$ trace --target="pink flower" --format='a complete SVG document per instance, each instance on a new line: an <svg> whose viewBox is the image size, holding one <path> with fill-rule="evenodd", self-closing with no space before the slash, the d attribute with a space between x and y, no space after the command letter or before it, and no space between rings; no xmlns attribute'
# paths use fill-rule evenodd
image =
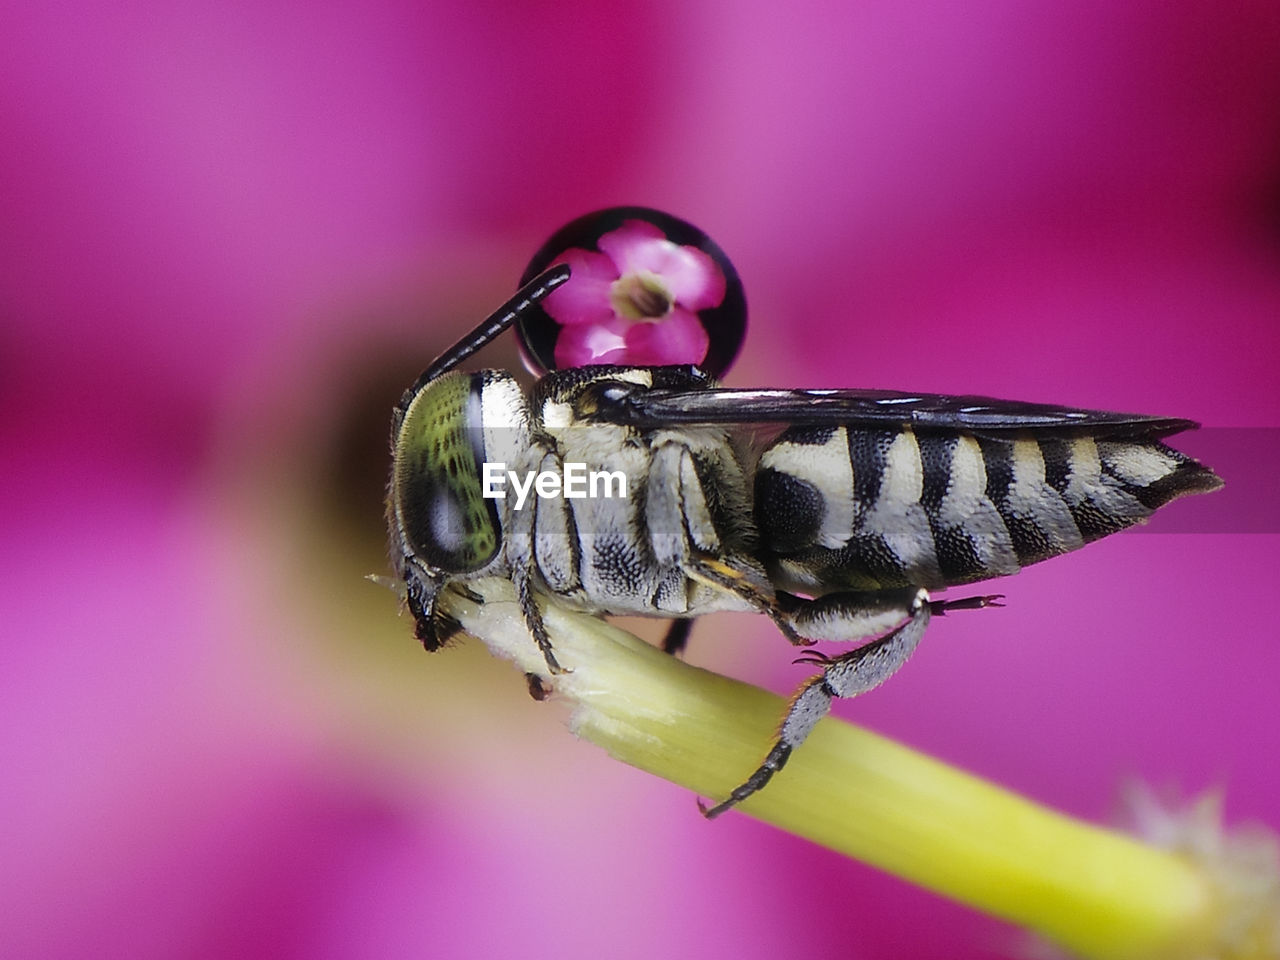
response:
<svg viewBox="0 0 1280 960"><path fill-rule="evenodd" d="M600 252L574 247L557 257L553 264L568 264L573 271L571 280L546 298L545 310L561 327L553 353L558 368L607 363L646 365L699 364L706 358L711 340L697 312L719 306L726 296L726 277L716 262L703 250L673 243L657 226L634 218L599 238Z"/></svg>

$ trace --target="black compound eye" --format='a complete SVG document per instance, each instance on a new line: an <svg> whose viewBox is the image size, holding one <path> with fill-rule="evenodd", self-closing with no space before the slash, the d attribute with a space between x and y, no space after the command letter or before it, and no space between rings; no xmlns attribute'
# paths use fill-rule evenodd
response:
<svg viewBox="0 0 1280 960"><path fill-rule="evenodd" d="M396 530L414 556L431 568L451 573L465 573L481 568L496 555L501 544L501 528L495 502L482 496L483 449L481 395L485 375L453 372L427 384L408 404L394 442L394 460L390 498Z"/></svg>
<svg viewBox="0 0 1280 960"><path fill-rule="evenodd" d="M717 379L728 370L744 339L746 324L745 294L736 271L721 249L701 230L678 218L644 207L614 207L583 216L557 231L534 256L521 279L522 285L552 265L569 264L573 276L521 318L517 334L528 363L535 373L600 364L643 366L696 365Z"/></svg>

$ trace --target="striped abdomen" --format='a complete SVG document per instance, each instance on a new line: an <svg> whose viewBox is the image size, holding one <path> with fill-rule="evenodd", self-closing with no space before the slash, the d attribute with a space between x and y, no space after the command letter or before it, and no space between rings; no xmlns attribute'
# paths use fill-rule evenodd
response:
<svg viewBox="0 0 1280 960"><path fill-rule="evenodd" d="M1211 470L1146 435L1098 436L1051 431L975 435L950 431L875 430L838 427L790 427L762 454L756 479L755 510L765 553L781 587L809 593L916 586L939 588L1015 573L1023 566L1054 556L1136 523L1178 495L1215 489L1222 483Z"/></svg>

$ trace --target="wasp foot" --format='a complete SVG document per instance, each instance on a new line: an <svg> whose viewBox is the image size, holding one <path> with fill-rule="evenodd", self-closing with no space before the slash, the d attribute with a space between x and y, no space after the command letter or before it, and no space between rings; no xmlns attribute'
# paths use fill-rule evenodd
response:
<svg viewBox="0 0 1280 960"><path fill-rule="evenodd" d="M665 653L675 656L682 654L687 645L693 623L692 617L673 620L660 646Z"/></svg>
<svg viewBox="0 0 1280 960"><path fill-rule="evenodd" d="M551 689L538 674L529 671L525 676L529 694L536 701L541 702L546 700L551 695Z"/></svg>
<svg viewBox="0 0 1280 960"><path fill-rule="evenodd" d="M979 609L991 607L1004 607L1004 595L985 595L949 600L940 600L930 601L931 612L935 615L944 615L951 610L970 609Z"/></svg>

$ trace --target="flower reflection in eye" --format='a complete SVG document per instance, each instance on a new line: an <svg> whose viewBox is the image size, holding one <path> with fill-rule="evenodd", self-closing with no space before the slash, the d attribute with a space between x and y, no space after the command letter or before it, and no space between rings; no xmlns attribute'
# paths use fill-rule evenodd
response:
<svg viewBox="0 0 1280 960"><path fill-rule="evenodd" d="M704 365L714 376L726 369L740 345L745 327L745 303L740 282L724 254L701 231L668 215L642 208L615 208L580 218L558 232L534 258L528 273L561 263L571 266L572 279L547 297L542 306L549 324L521 327L521 340L531 364L544 370L603 364L654 366L685 364Z"/></svg>

